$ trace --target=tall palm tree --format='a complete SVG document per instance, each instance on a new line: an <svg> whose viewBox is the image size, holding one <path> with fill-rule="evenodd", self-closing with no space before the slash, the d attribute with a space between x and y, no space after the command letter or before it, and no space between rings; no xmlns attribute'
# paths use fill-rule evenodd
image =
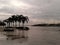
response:
<svg viewBox="0 0 60 45"><path fill-rule="evenodd" d="M11 17L8 18L8 19L10 26L12 26L12 22L13 22Z"/></svg>
<svg viewBox="0 0 60 45"><path fill-rule="evenodd" d="M0 26L3 26L3 28L6 24L2 21L0 21Z"/></svg>
<svg viewBox="0 0 60 45"><path fill-rule="evenodd" d="M26 20L27 24L29 20L28 16L25 16Z"/></svg>
<svg viewBox="0 0 60 45"><path fill-rule="evenodd" d="M23 15L18 15L18 18L19 26L20 28L20 24L22 20Z"/></svg>
<svg viewBox="0 0 60 45"><path fill-rule="evenodd" d="M28 24L29 18L27 16L23 16L22 19L22 24L24 28L24 23L27 22Z"/></svg>
<svg viewBox="0 0 60 45"><path fill-rule="evenodd" d="M28 24L29 18L26 16L22 16L22 17L21 21L22 19L23 29L24 27L25 29L24 24L26 21ZM24 38L25 37L24 34L24 30L22 30L22 37Z"/></svg>
<svg viewBox="0 0 60 45"><path fill-rule="evenodd" d="M9 26L9 22L7 18L6 20L2 21L6 23L7 27Z"/></svg>
<svg viewBox="0 0 60 45"><path fill-rule="evenodd" d="M15 21L15 17L17 16L13 15L12 17L13 25L14 26Z"/></svg>
<svg viewBox="0 0 60 45"><path fill-rule="evenodd" d="M15 23L15 28L17 26L18 16L17 14L14 19Z"/></svg>

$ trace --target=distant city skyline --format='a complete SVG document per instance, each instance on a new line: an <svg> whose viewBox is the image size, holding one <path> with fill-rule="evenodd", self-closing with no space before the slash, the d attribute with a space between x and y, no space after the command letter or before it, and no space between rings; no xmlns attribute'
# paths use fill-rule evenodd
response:
<svg viewBox="0 0 60 45"><path fill-rule="evenodd" d="M60 0L0 0L0 20L6 19L7 18L11 16L11 15L18 14L22 14L29 17L30 21L30 24L41 23L60 23Z"/></svg>

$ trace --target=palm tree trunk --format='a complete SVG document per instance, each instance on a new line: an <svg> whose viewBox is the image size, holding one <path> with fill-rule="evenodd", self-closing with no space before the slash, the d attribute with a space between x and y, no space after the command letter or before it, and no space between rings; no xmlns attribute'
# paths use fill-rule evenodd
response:
<svg viewBox="0 0 60 45"><path fill-rule="evenodd" d="M15 27L17 27L17 22L15 22Z"/></svg>
<svg viewBox="0 0 60 45"><path fill-rule="evenodd" d="M10 24L9 22L9 26L10 28Z"/></svg>
<svg viewBox="0 0 60 45"><path fill-rule="evenodd" d="M20 21L19 23L19 28L20 26Z"/></svg>
<svg viewBox="0 0 60 45"><path fill-rule="evenodd" d="M10 27L12 27L12 21L10 24Z"/></svg>
<svg viewBox="0 0 60 45"><path fill-rule="evenodd" d="M5 27L7 27L8 23L7 25L7 22Z"/></svg>
<svg viewBox="0 0 60 45"><path fill-rule="evenodd" d="M13 28L14 26L14 21L13 23Z"/></svg>
<svg viewBox="0 0 60 45"><path fill-rule="evenodd" d="M7 24L7 28L9 26L8 22Z"/></svg>

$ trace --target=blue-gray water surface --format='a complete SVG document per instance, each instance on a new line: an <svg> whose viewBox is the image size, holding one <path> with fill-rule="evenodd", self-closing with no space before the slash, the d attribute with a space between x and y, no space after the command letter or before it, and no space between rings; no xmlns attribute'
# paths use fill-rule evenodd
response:
<svg viewBox="0 0 60 45"><path fill-rule="evenodd" d="M30 26L32 27L28 27L31 29L27 32L24 33L28 33L28 38L24 38L12 40L8 40L5 38L7 38L5 34L4 36L4 32L0 32L0 45L60 45L60 27L36 27Z"/></svg>

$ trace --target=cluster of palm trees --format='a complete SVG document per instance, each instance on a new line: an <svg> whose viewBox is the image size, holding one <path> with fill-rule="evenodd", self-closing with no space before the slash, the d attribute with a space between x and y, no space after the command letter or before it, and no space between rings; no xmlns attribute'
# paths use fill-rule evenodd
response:
<svg viewBox="0 0 60 45"><path fill-rule="evenodd" d="M0 26L2 26L7 25L2 21L0 21Z"/></svg>
<svg viewBox="0 0 60 45"><path fill-rule="evenodd" d="M29 18L27 16L19 15L13 15L7 19L6 19L2 21L5 22L7 26L8 27L12 27L10 26L17 27L15 26L19 25L20 28L20 26L21 22L23 27L24 25L24 23L27 22L28 24ZM19 24L16 23L18 22Z"/></svg>

